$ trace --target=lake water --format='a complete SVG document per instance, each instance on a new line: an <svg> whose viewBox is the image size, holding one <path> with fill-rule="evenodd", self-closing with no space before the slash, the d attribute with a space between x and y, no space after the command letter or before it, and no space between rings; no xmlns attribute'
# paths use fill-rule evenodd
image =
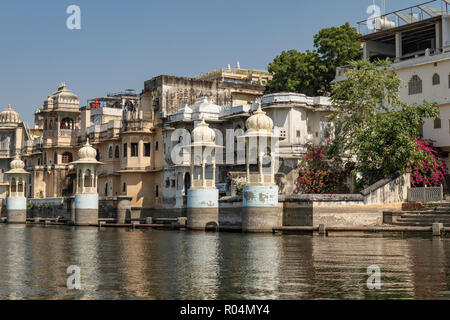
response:
<svg viewBox="0 0 450 320"><path fill-rule="evenodd" d="M450 298L449 286L450 240L445 238L417 237L404 237L388 235L342 235L326 237L303 235L257 235L234 233L200 233L177 231L109 229L84 229L72 227L0 225L0 299L399 299L423 299ZM66 284L68 276L66 270L71 264L81 267L81 290L68 290ZM367 289L367 267L377 265L381 270L381 290L371 290Z"/></svg>

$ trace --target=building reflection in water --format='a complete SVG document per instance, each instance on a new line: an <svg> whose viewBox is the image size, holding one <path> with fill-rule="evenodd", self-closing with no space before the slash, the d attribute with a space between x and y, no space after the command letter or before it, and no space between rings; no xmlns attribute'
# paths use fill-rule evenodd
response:
<svg viewBox="0 0 450 320"><path fill-rule="evenodd" d="M408 299L449 298L448 279L450 259L450 240L445 238L388 236L378 235L332 235L325 237L302 235L271 235L187 232L146 230L107 229L64 227L0 225L0 299L235 299ZM65 271L70 264L81 267L81 290L68 290L66 284L68 276ZM381 290L368 290L367 285L367 267L377 265L381 270Z"/></svg>
<svg viewBox="0 0 450 320"><path fill-rule="evenodd" d="M449 255L449 240L436 237L432 239L409 239L409 254L413 262L413 272L414 296L420 299L440 298L450 298L450 293L448 287L448 267L447 262Z"/></svg>
<svg viewBox="0 0 450 320"><path fill-rule="evenodd" d="M220 239L219 244L220 260L219 267L220 271L219 278L218 299L276 299L278 295L279 283L280 241L280 237L269 235L247 234L230 234L222 233L217 237Z"/></svg>
<svg viewBox="0 0 450 320"><path fill-rule="evenodd" d="M0 279L0 297L3 299L21 299L22 297L23 287L26 286L26 271L25 256L27 248L21 244L26 243L26 230L25 226L17 225L18 226L12 225L8 228L2 228L3 234L0 242L2 246L0 253L0 261L2 261L0 269L1 274Z"/></svg>

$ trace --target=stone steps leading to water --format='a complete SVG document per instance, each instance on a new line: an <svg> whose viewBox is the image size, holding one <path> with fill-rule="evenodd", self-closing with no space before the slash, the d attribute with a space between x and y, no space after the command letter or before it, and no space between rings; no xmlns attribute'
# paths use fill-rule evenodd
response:
<svg viewBox="0 0 450 320"><path fill-rule="evenodd" d="M430 226L434 223L443 223L445 227L450 227L450 202L437 202L435 203L430 203L426 204L423 208L412 211L411 210L388 212L384 212L384 223L387 224L401 226Z"/></svg>

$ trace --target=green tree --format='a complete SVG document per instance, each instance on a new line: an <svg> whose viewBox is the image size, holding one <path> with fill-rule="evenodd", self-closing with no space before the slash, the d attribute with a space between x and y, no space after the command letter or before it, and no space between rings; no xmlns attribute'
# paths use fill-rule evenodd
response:
<svg viewBox="0 0 450 320"><path fill-rule="evenodd" d="M284 91L290 91L302 93L313 96L330 92L331 88L331 83L335 76L336 67L348 64L349 61L359 59L360 55L361 45L358 39L358 34L348 23L342 26L322 29L319 33L314 36L314 45L315 49L312 51L300 52L296 50L292 50L284 51L271 62L268 69L274 76L272 81L268 82L268 90L271 92Z"/></svg>
<svg viewBox="0 0 450 320"><path fill-rule="evenodd" d="M370 185L396 171L405 171L420 162L421 155L418 151L416 139L419 134L419 128L423 123L423 118L433 118L439 116L439 111L435 104L427 103L420 105L409 105L400 101L399 96L401 81L386 61L380 61L373 63L366 61L351 62L352 69L346 73L346 80L339 82L334 85L332 100L335 111L330 119L335 121L336 129L336 137L332 148L335 155L345 154L355 161L355 170L359 175L358 183L362 187Z"/></svg>

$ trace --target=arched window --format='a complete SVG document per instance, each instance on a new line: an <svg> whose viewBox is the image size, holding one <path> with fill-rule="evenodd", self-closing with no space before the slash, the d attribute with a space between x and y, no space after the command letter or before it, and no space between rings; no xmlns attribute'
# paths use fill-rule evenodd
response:
<svg viewBox="0 0 450 320"><path fill-rule="evenodd" d="M62 155L62 163L65 164L71 163L73 160L72 153L68 152L64 152Z"/></svg>
<svg viewBox="0 0 450 320"><path fill-rule="evenodd" d="M107 196L108 194L108 182L106 182L105 185L104 195Z"/></svg>
<svg viewBox="0 0 450 320"><path fill-rule="evenodd" d="M99 149L96 149L97 153L96 158L97 161L100 161L101 158Z"/></svg>
<svg viewBox="0 0 450 320"><path fill-rule="evenodd" d="M19 178L18 187L17 193L18 192L22 192L20 193L24 192L24 184L22 178Z"/></svg>
<svg viewBox="0 0 450 320"><path fill-rule="evenodd" d="M62 118L60 125L60 129L67 130L73 130L74 128L74 120L70 118L64 118L63 120Z"/></svg>
<svg viewBox="0 0 450 320"><path fill-rule="evenodd" d="M419 94L422 93L422 81L419 76L415 75L411 78L411 79L408 84L408 87L409 95Z"/></svg>
<svg viewBox="0 0 450 320"><path fill-rule="evenodd" d="M53 128L53 122L54 121L50 120L49 125L49 130L52 130Z"/></svg>
<svg viewBox="0 0 450 320"><path fill-rule="evenodd" d="M113 147L111 146L109 146L108 152L108 156L111 160L113 157Z"/></svg>
<svg viewBox="0 0 450 320"><path fill-rule="evenodd" d="M17 192L16 187L16 180L17 179L13 178L11 180L11 192Z"/></svg>
<svg viewBox="0 0 450 320"><path fill-rule="evenodd" d="M439 118L435 118L434 121L434 129L441 129L442 124L441 123L441 119Z"/></svg>
<svg viewBox="0 0 450 320"><path fill-rule="evenodd" d="M115 150L115 156L114 154L115 158L119 158L120 156L120 149L118 145L116 145Z"/></svg>
<svg viewBox="0 0 450 320"><path fill-rule="evenodd" d="M84 186L85 187L92 187L92 179L93 181L91 171L89 169L85 171Z"/></svg>
<svg viewBox="0 0 450 320"><path fill-rule="evenodd" d="M432 78L432 83L433 87L435 85L439 85L440 83L440 78L439 74L435 73Z"/></svg>
<svg viewBox="0 0 450 320"><path fill-rule="evenodd" d="M155 187L155 197L158 198L159 196L159 187L157 184Z"/></svg>

